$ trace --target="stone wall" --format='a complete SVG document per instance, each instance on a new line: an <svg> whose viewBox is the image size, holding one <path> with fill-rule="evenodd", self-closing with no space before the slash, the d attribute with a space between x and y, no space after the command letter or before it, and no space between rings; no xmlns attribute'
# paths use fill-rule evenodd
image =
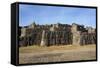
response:
<svg viewBox="0 0 100 68"><path fill-rule="evenodd" d="M94 33L82 33L80 39L81 39L80 42L81 45L85 45L92 44L96 44L96 34Z"/></svg>
<svg viewBox="0 0 100 68"><path fill-rule="evenodd" d="M74 23L73 25L72 23L72 27L73 39L73 45L85 45L92 44L96 44L96 34L95 29L94 29L91 27L87 28L89 29L84 28L84 26L80 25Z"/></svg>
<svg viewBox="0 0 100 68"><path fill-rule="evenodd" d="M36 25L35 23L30 25L29 24L29 28L28 25L26 29L25 27L20 29L21 33L20 31L19 42L19 46L29 46L34 45L45 46L60 45L71 45L69 44L76 45L83 45L92 44L96 44L96 34L95 29L90 28L92 29L87 28L89 29L84 28L84 27L83 25L79 25L74 23L71 25L65 24L61 24L57 23L59 24L44 25Z"/></svg>

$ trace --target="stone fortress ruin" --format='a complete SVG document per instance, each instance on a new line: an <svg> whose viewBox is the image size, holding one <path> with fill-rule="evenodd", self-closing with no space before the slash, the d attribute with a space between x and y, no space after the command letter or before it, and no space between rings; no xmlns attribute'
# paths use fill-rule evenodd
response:
<svg viewBox="0 0 100 68"><path fill-rule="evenodd" d="M60 45L85 45L92 44L96 44L96 29L91 27L86 27L85 29L84 25L80 25L75 23L71 24L73 25L65 24L56 23L58 24L53 24L47 25L49 24L43 25L41 25L35 24L35 22L27 26L22 26L24 27L20 26L19 29L19 47L26 46L37 45L41 46L45 46Z"/></svg>

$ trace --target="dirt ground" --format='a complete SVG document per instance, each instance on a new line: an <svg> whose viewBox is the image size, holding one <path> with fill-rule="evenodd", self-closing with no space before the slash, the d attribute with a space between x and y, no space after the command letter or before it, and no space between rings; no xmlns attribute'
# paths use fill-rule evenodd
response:
<svg viewBox="0 0 100 68"><path fill-rule="evenodd" d="M65 45L61 45L59 46L55 46L45 47L35 46L21 47L19 49L19 64L34 63L39 63L54 62L69 61L86 60L95 60L96 58L96 45L89 45L79 46Z"/></svg>

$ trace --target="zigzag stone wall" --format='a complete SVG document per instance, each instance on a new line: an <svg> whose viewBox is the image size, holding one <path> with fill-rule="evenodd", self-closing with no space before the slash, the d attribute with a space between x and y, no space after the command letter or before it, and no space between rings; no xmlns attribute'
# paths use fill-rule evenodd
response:
<svg viewBox="0 0 100 68"><path fill-rule="evenodd" d="M83 45L92 44L96 44L96 34L95 29L89 28L88 29L84 28L84 27L83 25L79 25L74 23L71 25L65 24L61 24L57 23L59 24L44 25L37 25L34 23L26 27L22 27L20 30L21 34L20 32L19 41L19 46L29 46L34 45L45 46L60 45Z"/></svg>

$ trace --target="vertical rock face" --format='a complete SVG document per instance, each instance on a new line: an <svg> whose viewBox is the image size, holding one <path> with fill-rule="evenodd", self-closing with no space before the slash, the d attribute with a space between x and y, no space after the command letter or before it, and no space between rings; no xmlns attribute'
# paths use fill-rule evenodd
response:
<svg viewBox="0 0 100 68"><path fill-rule="evenodd" d="M42 46L46 46L47 44L46 33L45 29L44 31L43 29L42 36L42 37L40 45Z"/></svg>

